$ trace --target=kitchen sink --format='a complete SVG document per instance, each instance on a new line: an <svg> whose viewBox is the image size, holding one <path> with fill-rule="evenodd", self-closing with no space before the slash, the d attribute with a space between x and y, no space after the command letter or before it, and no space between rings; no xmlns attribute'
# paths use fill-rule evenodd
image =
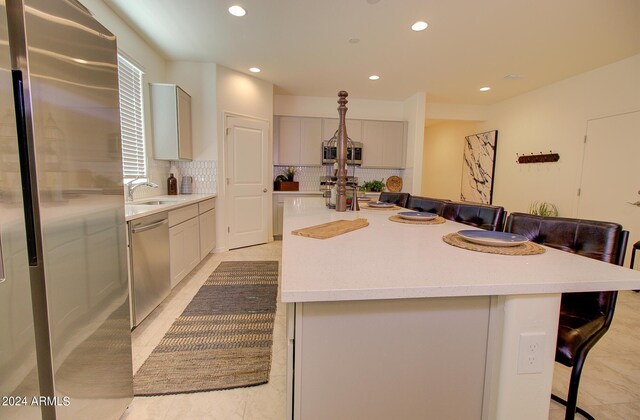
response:
<svg viewBox="0 0 640 420"><path fill-rule="evenodd" d="M167 199L163 199L159 200L149 200L142 202L135 202L131 204L138 205L160 205L173 204L185 201L185 199L177 199L173 200Z"/></svg>

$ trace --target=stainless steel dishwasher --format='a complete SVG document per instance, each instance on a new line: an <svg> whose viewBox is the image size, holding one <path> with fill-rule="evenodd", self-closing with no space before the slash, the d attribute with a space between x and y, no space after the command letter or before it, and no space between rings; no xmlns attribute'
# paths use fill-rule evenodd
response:
<svg viewBox="0 0 640 420"><path fill-rule="evenodd" d="M167 212L162 212L134 220L129 223L130 252L132 293L133 323L134 327L138 325L167 297L171 290L169 261L170 257L168 218Z"/></svg>

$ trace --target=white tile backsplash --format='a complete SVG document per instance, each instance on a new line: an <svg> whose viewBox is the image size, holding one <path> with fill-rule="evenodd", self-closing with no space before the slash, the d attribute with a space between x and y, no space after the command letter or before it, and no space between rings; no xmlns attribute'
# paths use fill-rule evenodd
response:
<svg viewBox="0 0 640 420"><path fill-rule="evenodd" d="M171 167L179 173L174 174L178 179L178 183L179 189L181 184L183 176L193 176L193 188L192 192L195 194L213 194L217 193L217 161L173 161Z"/></svg>

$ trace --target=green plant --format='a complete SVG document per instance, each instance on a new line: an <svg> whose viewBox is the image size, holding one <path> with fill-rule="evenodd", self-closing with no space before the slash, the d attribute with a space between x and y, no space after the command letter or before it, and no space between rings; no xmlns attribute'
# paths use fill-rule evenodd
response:
<svg viewBox="0 0 640 420"><path fill-rule="evenodd" d="M384 191L385 187L385 185L382 179L380 180L375 180L364 182L360 188L360 189L365 191L380 192Z"/></svg>
<svg viewBox="0 0 640 420"><path fill-rule="evenodd" d="M294 181L294 177L296 173L296 168L294 167L289 167L285 170L284 175L287 179L287 181Z"/></svg>
<svg viewBox="0 0 640 420"><path fill-rule="evenodd" d="M536 215L546 217L556 217L559 213L556 205L551 203L534 201L531 204L529 208L529 214Z"/></svg>

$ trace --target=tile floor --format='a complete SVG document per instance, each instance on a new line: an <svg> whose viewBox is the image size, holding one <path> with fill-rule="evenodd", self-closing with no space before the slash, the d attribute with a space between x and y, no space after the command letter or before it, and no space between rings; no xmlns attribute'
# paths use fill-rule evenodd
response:
<svg viewBox="0 0 640 420"><path fill-rule="evenodd" d="M619 297L616 313L611 329L593 350L587 359L580 389L579 405L586 409L599 420L620 419L640 419L640 307L640 293L622 292ZM222 391L151 397L136 397L120 420L162 420L221 419L228 420L243 419L280 420L285 418L286 382L286 306L279 303L276 314L272 368L269 383L261 386ZM174 289L171 294L133 333L133 367L135 373L163 336L173 322L181 313L209 275L222 260L281 260L281 241L276 241L268 244L211 255ZM553 390L560 395L566 395L568 369L556 363ZM552 401L548 417L553 420L564 418L563 407Z"/></svg>

